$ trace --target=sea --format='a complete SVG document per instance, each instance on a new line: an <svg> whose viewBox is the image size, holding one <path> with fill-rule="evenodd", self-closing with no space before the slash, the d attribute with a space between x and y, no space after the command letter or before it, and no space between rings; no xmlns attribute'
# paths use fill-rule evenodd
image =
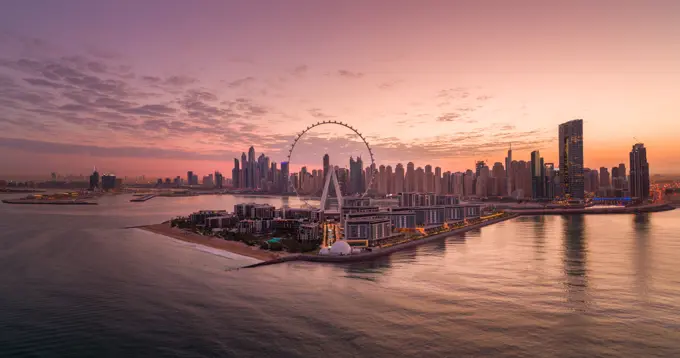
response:
<svg viewBox="0 0 680 358"><path fill-rule="evenodd" d="M0 205L0 357L680 357L680 210L642 215L538 216L521 217L437 241L369 262L345 264L289 263L249 269L237 269L252 262L250 258L203 248L130 227L160 222L201 209L232 209L234 204L248 201L293 206L300 205L296 198L230 196L232 195L153 199L143 203L130 203L131 195L101 197L98 206Z"/></svg>

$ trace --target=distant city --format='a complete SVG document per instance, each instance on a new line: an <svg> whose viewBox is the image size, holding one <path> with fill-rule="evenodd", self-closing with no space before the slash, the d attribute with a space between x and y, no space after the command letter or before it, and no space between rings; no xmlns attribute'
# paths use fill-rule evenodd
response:
<svg viewBox="0 0 680 358"><path fill-rule="evenodd" d="M290 173L289 162L281 162L280 167L262 152L258 157L253 146L239 158L235 158L231 178L225 178L219 170L201 177L193 171L187 171L186 176L149 180L144 177L120 178L110 173L101 175L96 169L88 178L81 176L58 177L57 173L52 173L50 182L11 182L0 180L0 187L78 188L107 191L119 188L123 185L139 185L160 188L195 188L229 190L233 192L278 194L287 195L296 193L307 196L320 196L328 170L334 170L343 196L367 193L375 197L393 196L403 192L416 192L479 198L504 197L520 200L552 201L558 198L569 200L582 200L593 197L606 198L635 198L646 200L651 198L649 165L645 146L641 143L634 143L628 155L628 165L620 163L609 168L584 168L583 120L577 119L558 125L558 163L546 162L538 150L532 152L527 160L513 158L513 150L509 148L504 162L488 163L482 160L476 161L474 168L461 172L443 171L441 167L417 166L412 161L406 164L366 166L361 157L349 157L348 167L331 166L329 154L322 156L319 169L301 168L299 172Z"/></svg>

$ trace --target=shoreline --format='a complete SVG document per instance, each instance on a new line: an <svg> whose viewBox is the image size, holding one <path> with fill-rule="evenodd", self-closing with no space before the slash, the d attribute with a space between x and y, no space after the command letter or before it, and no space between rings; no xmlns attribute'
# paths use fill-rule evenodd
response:
<svg viewBox="0 0 680 358"><path fill-rule="evenodd" d="M214 237L205 236L190 232L177 228L170 227L169 222L165 223L141 226L131 227L182 241L228 252L232 254L243 256L265 262L282 258L291 255L284 253L277 253L261 250L256 247L249 246L241 242L227 240Z"/></svg>
<svg viewBox="0 0 680 358"><path fill-rule="evenodd" d="M442 233L437 234L394 246L366 253L342 256L326 256L303 254L296 254L250 265L242 267L245 268L252 268L276 264L293 261L300 261L326 263L341 263L367 261L394 253L406 249L422 245L436 240L440 240L472 230L477 229L512 219L521 216L517 214L510 214L508 216L491 220Z"/></svg>

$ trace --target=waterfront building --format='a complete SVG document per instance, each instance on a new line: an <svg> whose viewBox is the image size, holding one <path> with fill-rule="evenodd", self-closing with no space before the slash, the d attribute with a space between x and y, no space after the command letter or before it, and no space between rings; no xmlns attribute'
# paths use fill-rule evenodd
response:
<svg viewBox="0 0 680 358"><path fill-rule="evenodd" d="M371 247L379 245L388 239L393 236L392 231L392 227L390 219L384 216L373 216L369 217L356 217L347 219L345 223L344 240L351 242L365 241L366 245Z"/></svg>
<svg viewBox="0 0 680 358"><path fill-rule="evenodd" d="M192 224L197 225L204 225L207 219L213 217L224 216L229 214L224 210L200 210L200 211L190 214L189 219Z"/></svg>
<svg viewBox="0 0 680 358"><path fill-rule="evenodd" d="M514 188L514 184L512 180L513 177L514 179L514 174L511 169L512 169L511 164L513 162L512 157L512 150L511 145L510 143L510 147L507 153L507 157L505 158L506 180L506 193L509 195L513 192Z"/></svg>
<svg viewBox="0 0 680 358"><path fill-rule="evenodd" d="M531 153L531 170L532 192L532 198L537 199L545 197L545 174L544 163L543 159L540 155L540 152L537 150Z"/></svg>
<svg viewBox="0 0 680 358"><path fill-rule="evenodd" d="M418 191L431 192L434 190L434 175L432 171L432 166L428 164L428 165L425 166L424 171L424 177L423 186L421 190Z"/></svg>
<svg viewBox="0 0 680 358"><path fill-rule="evenodd" d="M463 195L467 197L474 195L475 190L474 185L474 174L471 170L467 170L464 174L463 183Z"/></svg>
<svg viewBox="0 0 680 358"><path fill-rule="evenodd" d="M193 171L188 171L187 174L187 185L193 185L193 178L194 176Z"/></svg>
<svg viewBox="0 0 680 358"><path fill-rule="evenodd" d="M460 172L457 172L452 174L452 193L455 195L459 196L463 196L464 194L464 189L463 191L464 186L463 181L464 183L464 174Z"/></svg>
<svg viewBox="0 0 680 358"><path fill-rule="evenodd" d="M475 187L475 192L478 197L488 197L488 189L489 185L488 184L490 176L490 172L488 166L482 161L478 161L476 169L477 172L476 177Z"/></svg>
<svg viewBox="0 0 680 358"><path fill-rule="evenodd" d="M98 188L100 188L100 177L99 173L95 168L92 174L90 175L89 180L89 186L90 190L94 190Z"/></svg>
<svg viewBox="0 0 680 358"><path fill-rule="evenodd" d="M630 196L644 200L645 200L650 198L650 182L649 165L647 161L646 149L643 143L638 143L633 146L629 155L630 161L630 179L629 183L630 189Z"/></svg>
<svg viewBox="0 0 680 358"><path fill-rule="evenodd" d="M246 203L243 203L234 205L234 214L240 219L270 219L274 218L275 208L268 204Z"/></svg>
<svg viewBox="0 0 680 358"><path fill-rule="evenodd" d="M436 196L434 205L443 206L458 205L460 201L458 196L454 195L440 195Z"/></svg>
<svg viewBox="0 0 680 358"><path fill-rule="evenodd" d="M212 229L219 229L234 228L238 224L239 220L237 216L232 214L225 214L223 215L209 217L205 219L205 227Z"/></svg>
<svg viewBox="0 0 680 358"><path fill-rule="evenodd" d="M104 174L101 178L101 189L105 191L113 190L116 186L116 176L113 174Z"/></svg>
<svg viewBox="0 0 680 358"><path fill-rule="evenodd" d="M248 166L249 166L245 152L242 152L241 159L241 167L239 181L240 179L240 188L245 189L249 188L249 179L250 181L249 173L250 171Z"/></svg>
<svg viewBox="0 0 680 358"><path fill-rule="evenodd" d="M418 167L415 172L416 183L415 186L415 191L420 192L424 192L425 190L425 181L426 179L425 172L422 167Z"/></svg>
<svg viewBox="0 0 680 358"><path fill-rule="evenodd" d="M560 171L563 189L562 189L564 196L576 199L584 199L584 191L583 164L584 160L583 151L583 119L577 119L559 125L559 155Z"/></svg>
<svg viewBox="0 0 680 358"><path fill-rule="evenodd" d="M398 230L396 231L405 230L414 230L416 227L416 216L415 211L405 210L407 211L389 211L384 214L389 218L393 230Z"/></svg>
<svg viewBox="0 0 680 358"><path fill-rule="evenodd" d="M241 178L240 171L240 164L238 159L234 157L234 166L232 170L232 184L233 188L240 188L240 182Z"/></svg>
<svg viewBox="0 0 680 358"><path fill-rule="evenodd" d="M387 176L386 169L385 165L381 165L379 166L378 175L378 194L383 195L387 194Z"/></svg>
<svg viewBox="0 0 680 358"><path fill-rule="evenodd" d="M304 223L300 225L299 230L298 241L303 242L316 242L320 240L321 236L321 226L317 223Z"/></svg>
<svg viewBox="0 0 680 358"><path fill-rule="evenodd" d="M257 176L256 169L257 169L255 157L255 151L253 146L250 146L248 153L248 174L247 172L248 179L248 183L247 187L250 189L256 189L257 181Z"/></svg>
<svg viewBox="0 0 680 358"><path fill-rule="evenodd" d="M442 169L439 167L435 167L434 178L434 190L435 194L441 194L443 193L442 186Z"/></svg>

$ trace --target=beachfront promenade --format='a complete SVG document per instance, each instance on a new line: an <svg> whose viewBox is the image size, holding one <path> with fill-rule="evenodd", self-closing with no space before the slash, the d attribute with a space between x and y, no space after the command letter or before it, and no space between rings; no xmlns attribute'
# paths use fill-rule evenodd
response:
<svg viewBox="0 0 680 358"><path fill-rule="evenodd" d="M415 239L385 248L373 248L373 251L356 254L337 256L325 256L309 254L303 254L291 255L270 260L243 267L244 268L251 268L293 261L303 261L314 262L337 263L365 261L392 254L396 252L428 243L437 240L443 239L450 236L461 234L465 232L505 221L520 216L517 214L508 214L502 217L491 219L478 223L469 225L456 229L428 236Z"/></svg>

